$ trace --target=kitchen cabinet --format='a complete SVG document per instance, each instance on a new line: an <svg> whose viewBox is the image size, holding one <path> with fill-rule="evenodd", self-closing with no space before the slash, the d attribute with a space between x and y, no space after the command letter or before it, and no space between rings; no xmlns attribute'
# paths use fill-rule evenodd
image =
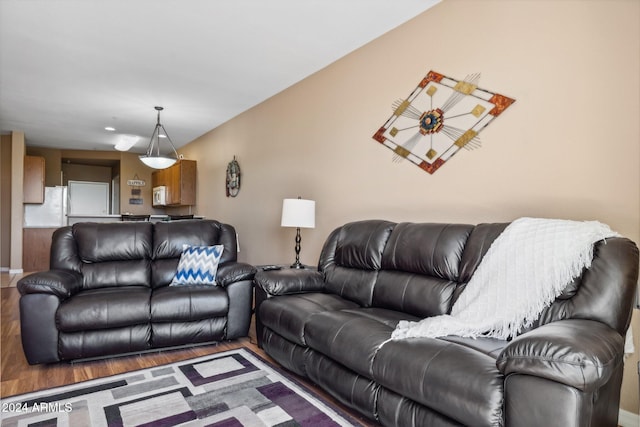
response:
<svg viewBox="0 0 640 427"><path fill-rule="evenodd" d="M50 250L52 242L52 236L57 228L37 228L23 228L23 252L22 267L25 272L33 272L50 270Z"/></svg>
<svg viewBox="0 0 640 427"><path fill-rule="evenodd" d="M196 204L196 161L181 159L172 166L162 170L152 172L152 183L153 187L166 186L166 206L188 206Z"/></svg>
<svg viewBox="0 0 640 427"><path fill-rule="evenodd" d="M31 203L40 204L44 202L45 174L45 161L44 157L36 156L24 156L24 163L23 188L23 203Z"/></svg>

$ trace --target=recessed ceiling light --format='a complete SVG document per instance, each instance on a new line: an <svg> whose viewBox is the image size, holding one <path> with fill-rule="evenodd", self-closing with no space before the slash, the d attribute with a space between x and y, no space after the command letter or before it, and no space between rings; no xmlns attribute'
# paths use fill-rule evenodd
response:
<svg viewBox="0 0 640 427"><path fill-rule="evenodd" d="M113 127L110 126L103 128L107 131L113 132L117 130Z"/></svg>

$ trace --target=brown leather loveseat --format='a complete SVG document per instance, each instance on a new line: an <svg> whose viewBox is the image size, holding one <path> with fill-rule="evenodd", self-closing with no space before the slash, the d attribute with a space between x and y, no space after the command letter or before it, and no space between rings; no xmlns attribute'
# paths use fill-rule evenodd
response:
<svg viewBox="0 0 640 427"><path fill-rule="evenodd" d="M29 363L35 364L142 352L153 349L217 342L247 336L252 312L254 266L237 262L236 232L232 226L212 220L188 220L171 222L81 223L57 229L52 238L50 270L29 275L19 280L21 333L24 352ZM214 285L171 286L184 245L203 246L224 245Z"/></svg>
<svg viewBox="0 0 640 427"><path fill-rule="evenodd" d="M255 275L259 342L265 351L286 368L313 381L341 402L385 426L616 426L623 369L624 336L630 321L638 275L638 247L626 238L616 237L595 243L592 265L562 291L561 295L539 315L533 326L508 340L451 336L388 341L399 320L417 321L423 318L449 313L454 302L459 298L494 239L506 228L507 224L414 224L373 220L350 223L336 229L324 243L317 270L258 271Z"/></svg>

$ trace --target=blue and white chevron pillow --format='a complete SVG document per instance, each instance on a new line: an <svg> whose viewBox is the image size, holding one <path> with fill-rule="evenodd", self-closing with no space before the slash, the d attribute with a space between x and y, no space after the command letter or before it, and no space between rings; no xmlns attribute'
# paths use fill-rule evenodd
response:
<svg viewBox="0 0 640 427"><path fill-rule="evenodd" d="M224 245L206 246L192 246L184 245L183 250L178 265L176 273L170 285L172 286L189 285L216 285L215 281L219 262L224 249Z"/></svg>

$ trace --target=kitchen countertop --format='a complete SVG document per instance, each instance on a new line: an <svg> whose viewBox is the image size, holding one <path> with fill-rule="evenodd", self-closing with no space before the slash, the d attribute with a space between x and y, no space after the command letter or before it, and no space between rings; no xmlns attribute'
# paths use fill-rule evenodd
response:
<svg viewBox="0 0 640 427"><path fill-rule="evenodd" d="M83 215L74 214L70 215L66 215L66 224L71 225L80 222L120 222L121 218L121 214L95 215ZM23 225L23 229L55 229L64 226L64 224L60 225L46 224L48 225ZM169 221L169 215L163 214L152 214L150 217L150 222ZM204 219L204 216L194 216L194 219Z"/></svg>
<svg viewBox="0 0 640 427"><path fill-rule="evenodd" d="M67 221L69 225L80 222L120 222L121 216L120 214L98 215L83 215L76 214L72 215L67 215ZM169 215L163 214L150 214L150 222L169 221ZM204 216L194 216L194 219L204 219Z"/></svg>

